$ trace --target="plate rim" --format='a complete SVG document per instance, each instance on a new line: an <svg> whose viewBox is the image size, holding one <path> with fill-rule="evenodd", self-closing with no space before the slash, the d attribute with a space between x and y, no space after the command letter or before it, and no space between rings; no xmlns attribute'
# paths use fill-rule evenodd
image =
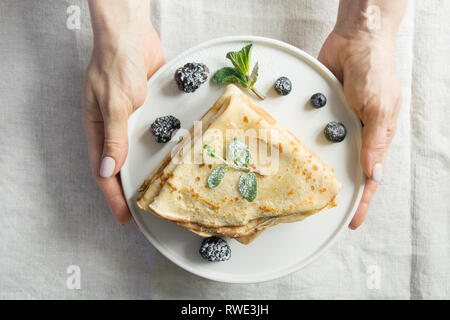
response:
<svg viewBox="0 0 450 320"><path fill-rule="evenodd" d="M125 189L122 183L122 189L126 199L128 207L132 216L140 231L155 248L164 256L179 267L191 273L203 278L219 282L227 283L246 284L265 282L278 279L299 270L313 262L326 252L328 248L334 244L342 233L353 217L362 195L366 178L360 166L361 176L361 184L355 201L351 209L352 213L345 219L337 229L321 247L307 258L299 263L296 263L284 269L266 273L252 277L247 280L238 278L235 280L233 275L218 276L216 272L206 274L201 272L177 259L177 257L170 255L149 230L142 225L139 217L134 210L139 210L134 202L136 192L128 199ZM332 72L313 56L290 44L276 39L261 36L243 35L237 36L228 36L216 38L205 41L182 52L167 62L151 76L147 83L147 90L162 72L170 67L173 62L194 52L203 48L212 46L219 43L236 42L258 42L273 46L277 46L289 51L292 51L301 56L309 64L318 68L330 80L361 133L362 129L361 123L354 112L351 110L346 101L342 85ZM133 122L139 113L141 107L128 118L128 123ZM362 144L362 134L356 136L356 143L359 150ZM121 170L128 166L128 155ZM132 126L128 125L128 136L129 138ZM358 152L358 163L360 163L359 154Z"/></svg>

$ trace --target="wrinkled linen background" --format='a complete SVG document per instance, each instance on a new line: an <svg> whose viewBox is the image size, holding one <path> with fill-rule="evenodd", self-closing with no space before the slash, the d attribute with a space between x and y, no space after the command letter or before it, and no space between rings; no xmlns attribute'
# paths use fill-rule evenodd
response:
<svg viewBox="0 0 450 320"><path fill-rule="evenodd" d="M393 299L450 298L450 67L450 1L410 1L398 35L395 58L404 100L398 123L398 131L391 147L384 176L365 224L356 231L345 230L334 245L316 261L299 271L277 280L256 284L227 284L206 280L186 272L159 254L132 224L122 228L115 222L100 191L91 179L85 140L81 125L81 86L92 47L89 13L86 0L1 0L0 5L0 187L0 298L40 298L197 299L243 299L364 298ZM338 1L234 0L220 1L200 0L153 0L151 17L160 35L168 61L188 48L213 38L232 35L255 35L276 38L294 45L315 56L334 24ZM67 9L71 4L81 7L81 29L71 31L66 27ZM81 269L81 290L69 290L66 286L68 265L78 265ZM368 289L367 282L372 266L380 267L380 289Z"/></svg>

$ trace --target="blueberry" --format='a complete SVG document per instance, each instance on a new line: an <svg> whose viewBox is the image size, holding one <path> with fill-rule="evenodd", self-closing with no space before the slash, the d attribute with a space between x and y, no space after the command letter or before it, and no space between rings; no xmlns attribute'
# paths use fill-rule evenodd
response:
<svg viewBox="0 0 450 320"><path fill-rule="evenodd" d="M214 236L203 240L199 251L200 255L206 260L213 262L220 261L224 261L228 260L231 256L231 250L229 246L226 241L218 237Z"/></svg>
<svg viewBox="0 0 450 320"><path fill-rule="evenodd" d="M325 137L331 142L335 142L335 143L343 141L346 135L347 131L344 125L340 122L336 121L332 121L325 126L324 133Z"/></svg>
<svg viewBox="0 0 450 320"><path fill-rule="evenodd" d="M278 78L275 83L274 86L275 91L280 95L284 96L289 94L291 92L292 88L292 84L290 80L286 77L283 76L283 77Z"/></svg>
<svg viewBox="0 0 450 320"><path fill-rule="evenodd" d="M327 101L326 96L321 93L317 93L313 95L312 95L310 99L310 101L313 107L317 108L321 108L321 107L325 106L325 105Z"/></svg>
<svg viewBox="0 0 450 320"><path fill-rule="evenodd" d="M182 67L178 68L175 72L174 77L179 89L187 93L195 92L200 86L202 84L207 80L209 73L209 69L205 64L199 63L187 63Z"/></svg>
<svg viewBox="0 0 450 320"><path fill-rule="evenodd" d="M158 143L165 143L171 140L172 135L175 130L180 129L181 125L179 120L173 116L169 115L170 116L163 116L156 119L151 125L150 129L155 138Z"/></svg>

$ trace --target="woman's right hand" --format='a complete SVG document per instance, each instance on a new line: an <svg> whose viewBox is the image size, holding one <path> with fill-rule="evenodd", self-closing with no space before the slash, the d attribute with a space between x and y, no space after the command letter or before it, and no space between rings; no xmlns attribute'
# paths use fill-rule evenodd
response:
<svg viewBox="0 0 450 320"><path fill-rule="evenodd" d="M338 19L335 27L326 40L321 49L318 59L331 70L343 84L344 93L349 106L360 118L364 126L362 132L362 144L360 154L361 166L367 178L361 200L349 227L354 230L362 224L367 214L370 203L381 180L388 150L396 130L398 117L401 105L401 91L394 65L394 47L397 31L406 6L406 0L391 1L385 0L375 0L370 2L364 1L340 0ZM370 21L370 9L380 14L380 21Z"/></svg>

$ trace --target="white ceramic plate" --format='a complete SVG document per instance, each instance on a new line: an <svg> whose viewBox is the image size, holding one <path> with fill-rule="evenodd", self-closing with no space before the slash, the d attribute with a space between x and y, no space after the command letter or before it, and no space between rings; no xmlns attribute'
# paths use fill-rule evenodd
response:
<svg viewBox="0 0 450 320"><path fill-rule="evenodd" d="M364 178L359 162L359 153L361 142L361 123L346 104L341 85L329 70L312 57L295 47L273 39L248 36L215 39L202 44L183 53L162 67L149 81L147 97L143 106L133 113L129 120L129 154L121 172L122 185L130 209L139 227L151 243L164 255L179 266L197 275L217 281L240 283L251 283L275 279L297 270L314 260L330 246L340 231L345 230L354 213L362 193ZM297 223L281 224L268 229L249 245L243 245L234 240L229 240L232 252L231 259L225 262L213 263L202 260L198 251L203 238L173 223L138 209L135 203L138 187L175 144L174 140L165 144L157 144L148 128L158 116L173 115L180 119L182 128L189 129L212 105L224 93L225 85L216 85L210 80L217 69L232 64L224 57L229 50L237 51L249 42L253 43L251 67L258 60L260 76L255 86L268 97L263 101L255 100L285 127L295 134L323 160L335 169L335 174L344 187L338 196L339 203L337 207L323 211ZM210 68L210 78L196 92L187 94L179 90L173 78L175 70L188 62L203 62ZM323 129L331 120L338 120L344 123L348 132L344 142L331 144L324 138ZM292 81L293 89L289 95L282 97L277 95L273 89L274 81L281 76L286 76ZM327 96L327 105L319 109L312 108L308 102L311 95L320 91Z"/></svg>

